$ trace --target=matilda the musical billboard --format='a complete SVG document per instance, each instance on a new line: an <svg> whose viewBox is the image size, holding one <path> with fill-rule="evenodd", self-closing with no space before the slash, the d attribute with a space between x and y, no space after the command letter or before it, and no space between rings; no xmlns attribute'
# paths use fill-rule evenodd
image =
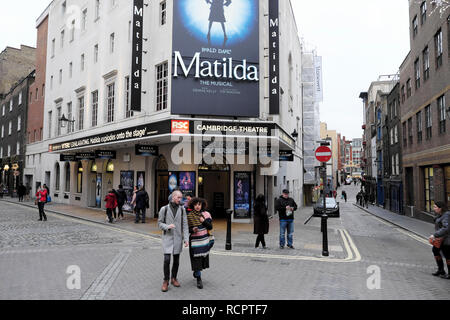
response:
<svg viewBox="0 0 450 320"><path fill-rule="evenodd" d="M207 115L249 117L259 117L259 84L260 80L259 63L259 0L174 0L174 6L172 76L172 113L183 115Z"/></svg>

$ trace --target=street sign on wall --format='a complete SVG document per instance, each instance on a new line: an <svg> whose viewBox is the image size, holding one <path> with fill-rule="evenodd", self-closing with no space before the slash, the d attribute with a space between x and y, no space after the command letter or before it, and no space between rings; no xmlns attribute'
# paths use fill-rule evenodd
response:
<svg viewBox="0 0 450 320"><path fill-rule="evenodd" d="M319 162L325 163L329 161L332 157L332 152L330 148L326 146L322 146L317 149L315 154L316 158Z"/></svg>

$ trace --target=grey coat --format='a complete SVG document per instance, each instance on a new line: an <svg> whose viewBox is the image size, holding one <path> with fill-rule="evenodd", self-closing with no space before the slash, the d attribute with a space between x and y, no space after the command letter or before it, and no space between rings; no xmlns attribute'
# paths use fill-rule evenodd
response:
<svg viewBox="0 0 450 320"><path fill-rule="evenodd" d="M443 243L443 245L448 246L450 246L450 236L449 238L450 232L449 225L450 211L447 211L447 212L443 214L435 219L435 227L436 233L434 234L435 238L440 238L445 237L445 239Z"/></svg>
<svg viewBox="0 0 450 320"><path fill-rule="evenodd" d="M185 242L189 242L189 229L187 219L187 215L185 210L183 206L179 206L176 217L175 219L169 204L168 205L160 209L158 221L158 226L163 232L162 239L162 243L164 254L172 254L176 255L181 254ZM175 224L175 229L169 230L168 228L170 224ZM167 217L165 216L167 211Z"/></svg>

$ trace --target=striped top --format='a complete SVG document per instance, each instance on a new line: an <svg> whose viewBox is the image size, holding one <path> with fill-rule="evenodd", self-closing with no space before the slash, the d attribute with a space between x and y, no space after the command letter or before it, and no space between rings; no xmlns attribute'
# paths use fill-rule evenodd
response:
<svg viewBox="0 0 450 320"><path fill-rule="evenodd" d="M200 213L195 211L191 211L187 216L188 220L190 234L191 246L191 251L194 257L205 257L209 255L210 247L210 230L212 230L212 218L210 213L206 212ZM202 215L205 219L204 223L199 222ZM193 232L193 228L198 227L198 232Z"/></svg>

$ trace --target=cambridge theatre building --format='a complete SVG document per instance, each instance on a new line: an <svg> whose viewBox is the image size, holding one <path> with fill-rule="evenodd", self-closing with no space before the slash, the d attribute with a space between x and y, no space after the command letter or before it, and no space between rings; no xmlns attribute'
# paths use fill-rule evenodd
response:
<svg viewBox="0 0 450 320"><path fill-rule="evenodd" d="M286 187L298 203L302 205L303 193L301 62L301 47L291 6L289 1L259 0L213 2L182 0L152 1L146 7L142 0L102 1L55 0L49 7L48 47L44 120L44 142L27 145L27 157L42 154L40 162L27 166L27 174L33 177L33 184L46 183L55 202L88 207L104 208L104 197L108 190L123 185L131 200L133 186L144 186L150 196L149 216L155 217L174 189L207 199L210 210L215 217L224 217L227 209L232 209L234 221L250 222L255 196L265 194L270 212L274 213L274 201ZM124 209L131 209L128 202Z"/></svg>

